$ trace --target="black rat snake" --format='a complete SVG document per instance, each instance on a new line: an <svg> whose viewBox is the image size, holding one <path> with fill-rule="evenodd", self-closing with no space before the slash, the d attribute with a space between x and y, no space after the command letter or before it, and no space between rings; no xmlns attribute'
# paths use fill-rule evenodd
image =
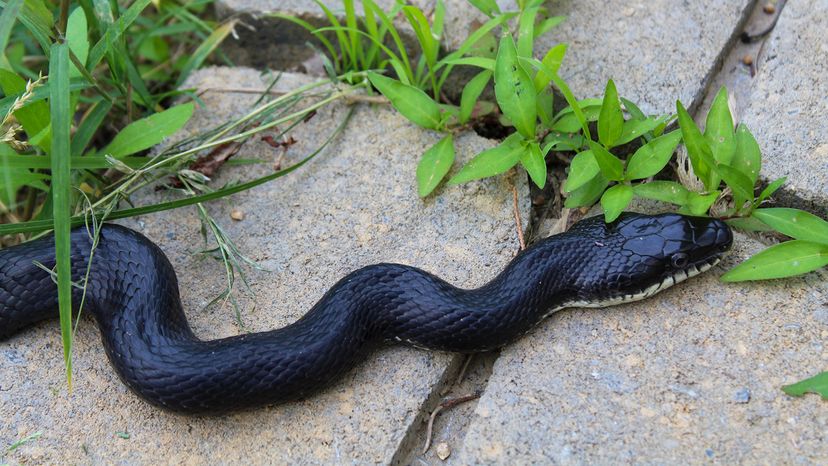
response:
<svg viewBox="0 0 828 466"><path fill-rule="evenodd" d="M478 289L463 290L417 268L394 264L377 264L354 271L339 281L297 322L276 330L209 341L199 340L191 331L181 305L175 272L163 252L145 236L119 225L102 226L92 265L85 306L97 320L107 355L122 381L147 401L171 410L195 413L214 413L301 398L328 384L359 361L374 344L393 341L428 349L458 352L476 352L498 348L519 337L555 310L571 306L597 307L641 299L712 267L729 247L733 238L728 227L719 220L668 214L653 216L627 213L609 225L598 216L577 223L568 232L544 239L517 255L499 275ZM51 236L0 251L0 341L33 323L55 315L58 294L51 275L36 265L54 266L54 242ZM85 273L92 243L88 230L81 228L71 232L73 281L79 281ZM75 290L74 303L80 302L80 290Z"/></svg>

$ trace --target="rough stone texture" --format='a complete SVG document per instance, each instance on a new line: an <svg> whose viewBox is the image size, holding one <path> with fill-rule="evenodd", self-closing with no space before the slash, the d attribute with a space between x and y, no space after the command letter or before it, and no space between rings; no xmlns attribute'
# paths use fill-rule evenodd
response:
<svg viewBox="0 0 828 466"><path fill-rule="evenodd" d="M215 418L183 417L151 407L126 390L107 363L95 326L84 318L78 331L74 355L75 381L73 394L66 393L57 322L49 321L0 344L0 447L39 430L43 435L0 461L41 464L242 463L390 463L450 362L450 355L396 347L379 351L328 390L305 401ZM320 157L288 176L207 207L248 257L273 272L250 272L253 297L239 300L245 330L260 331L282 326L300 317L337 279L355 268L382 261L400 262L432 270L459 286L476 286L492 278L517 250L510 183L517 183L521 199L529 198L524 174L439 190L440 194L423 201L417 197L414 175L419 154L440 136L414 127L390 108L359 106L346 130ZM129 223L157 242L170 258L179 275L185 309L197 335L209 339L241 333L229 305L203 309L225 286L221 263L192 254L204 248L194 207L139 218ZM333 105L298 127L293 136L299 141L286 153L285 164L297 161L324 140L347 112L343 105ZM201 96L207 107L198 111L188 128L191 133L221 123L249 108L257 95L208 92ZM190 83L200 88L265 88L267 81L252 70L215 68L198 72ZM225 168L214 185L264 174L272 171L269 164ZM458 137L458 156L461 161L494 144L468 132ZM273 161L282 152L256 139L246 144L238 157L258 157ZM292 87L305 80L285 74L278 87ZM146 195L139 203L170 196L164 192ZM234 208L246 214L240 223L229 219ZM523 218L528 218L528 201L521 206ZM118 432L128 432L129 440L116 436Z"/></svg>
<svg viewBox="0 0 828 466"><path fill-rule="evenodd" d="M828 273L821 271L797 279L751 284L722 284L717 276L762 247L739 234L733 253L714 270L645 301L605 310L567 310L552 316L531 335L504 349L495 366L485 393L479 402L458 464L527 464L548 463L575 464L697 464L711 461L726 464L824 464L828 457L828 413L818 395L795 399L784 394L779 387L812 375L828 366Z"/></svg>
<svg viewBox="0 0 828 466"><path fill-rule="evenodd" d="M763 176L770 180L787 175L788 203L816 210L823 215L828 214L828 125L825 117L828 112L828 82L825 78L825 57L828 53L828 45L824 39L824 32L828 26L828 3L818 0L788 1L770 40L767 51L757 64L759 70L744 121L755 135L764 155Z"/></svg>

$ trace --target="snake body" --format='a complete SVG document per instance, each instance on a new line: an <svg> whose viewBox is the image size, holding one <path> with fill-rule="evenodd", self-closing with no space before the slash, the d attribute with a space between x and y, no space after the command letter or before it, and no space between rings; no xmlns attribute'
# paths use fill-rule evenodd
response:
<svg viewBox="0 0 828 466"><path fill-rule="evenodd" d="M135 231L114 224L101 227L86 289L84 312L91 312L97 322L108 358L124 383L145 400L172 411L210 414L302 398L325 386L360 361L371 348L384 342L400 342L426 349L470 353L498 348L521 336L553 311L570 306L601 306L640 299L712 267L729 247L733 236L722 221L668 214L656 216L625 214L608 225L599 217L578 222L568 232L542 240L517 255L500 274L479 289L460 289L421 269L397 264L377 264L353 271L329 289L304 317L284 328L208 341L198 339L191 330L181 305L176 275L167 257L153 242ZM0 342L37 321L56 315L57 291L51 275L36 265L55 266L53 238L47 237L0 251ZM71 232L72 279L77 282L84 277L92 246L91 234L83 228ZM74 290L73 303L80 302L81 290Z"/></svg>

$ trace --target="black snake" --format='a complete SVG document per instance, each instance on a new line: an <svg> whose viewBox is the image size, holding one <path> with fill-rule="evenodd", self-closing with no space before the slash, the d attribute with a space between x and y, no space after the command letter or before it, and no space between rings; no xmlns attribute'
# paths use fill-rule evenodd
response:
<svg viewBox="0 0 828 466"><path fill-rule="evenodd" d="M720 220L668 214L653 216L626 213L609 225L599 216L579 222L567 232L544 239L517 255L500 274L479 289L460 289L418 268L395 264L378 264L359 269L342 278L297 322L276 330L208 341L199 340L191 331L181 305L175 272L163 252L145 236L119 225L103 226L92 264L85 307L97 320L107 355L122 381L147 401L171 410L195 413L214 413L302 398L333 381L364 357L365 353L378 343L394 341L427 349L470 353L498 348L514 340L557 309L574 306L598 307L641 299L712 267L732 244L730 229ZM35 263L54 267L54 239L47 237L0 251L0 340L8 338L27 326L56 314L57 295L52 276ZM71 233L73 282L83 279L93 242L88 231L80 227ZM73 303L80 301L80 291L75 289Z"/></svg>

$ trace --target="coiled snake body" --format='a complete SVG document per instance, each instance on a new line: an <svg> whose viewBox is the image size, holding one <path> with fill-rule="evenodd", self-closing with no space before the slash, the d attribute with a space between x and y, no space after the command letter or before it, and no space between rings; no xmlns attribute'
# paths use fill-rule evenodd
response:
<svg viewBox="0 0 828 466"><path fill-rule="evenodd" d="M101 229L87 288L85 309L93 314L100 329L106 353L122 381L147 401L171 410L195 413L214 413L301 398L328 384L359 361L374 344L397 341L423 348L457 352L477 352L501 347L529 330L551 312L567 306L604 306L643 298L711 267L731 245L731 230L718 220L669 214L654 216L626 214L612 224L605 224L600 217L581 221L566 233L546 238L516 256L498 276L477 290L462 290L420 269L396 264L375 264L350 273L331 288L303 318L281 329L209 341L200 340L193 334L182 309L175 272L163 252L143 235L119 225L106 225ZM54 316L57 305L56 287L51 276L34 263L54 266L54 240L49 237L0 251L0 341L39 320ZM84 277L92 243L88 231L81 228L71 233L73 282ZM80 302L80 290L74 290L73 303Z"/></svg>

